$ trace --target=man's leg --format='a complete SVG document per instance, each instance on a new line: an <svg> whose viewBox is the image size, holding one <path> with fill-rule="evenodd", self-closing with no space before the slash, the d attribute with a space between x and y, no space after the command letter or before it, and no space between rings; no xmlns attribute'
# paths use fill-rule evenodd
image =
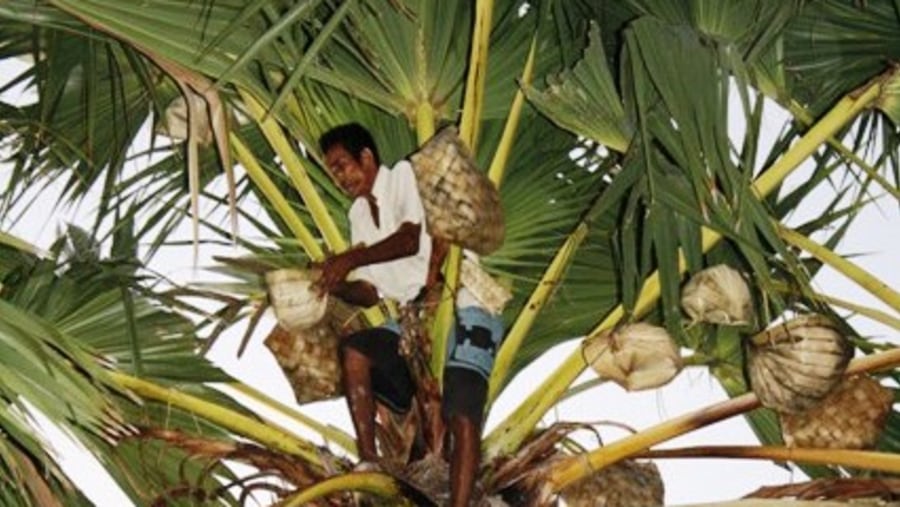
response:
<svg viewBox="0 0 900 507"><path fill-rule="evenodd" d="M450 484L451 490L450 505L454 507L467 507L472 496L480 463L481 451L480 447L481 425L487 390L487 382L480 374L464 368L449 367L445 369L444 382L445 388L443 409L445 421L448 425L451 438L450 465Z"/></svg>
<svg viewBox="0 0 900 507"><path fill-rule="evenodd" d="M473 494L481 456L480 441L482 420L487 397L488 381L497 348L502 337L502 324L498 318L477 307L469 307L458 310L455 330L448 344L448 361L444 371L443 408L442 413L452 436L450 457L451 489L451 507L467 507Z"/></svg>
<svg viewBox="0 0 900 507"><path fill-rule="evenodd" d="M410 409L414 387L404 362L398 351L399 336L391 330L384 328L374 328L361 331L346 338L341 345L342 378L344 389L357 438L358 451L361 460L375 462L378 458L375 436L375 396L395 412L404 413Z"/></svg>
<svg viewBox="0 0 900 507"><path fill-rule="evenodd" d="M377 454L375 439L375 406L371 376L372 362L370 358L355 348L347 346L342 348L342 379L349 410L357 438L357 444L360 460L376 462Z"/></svg>

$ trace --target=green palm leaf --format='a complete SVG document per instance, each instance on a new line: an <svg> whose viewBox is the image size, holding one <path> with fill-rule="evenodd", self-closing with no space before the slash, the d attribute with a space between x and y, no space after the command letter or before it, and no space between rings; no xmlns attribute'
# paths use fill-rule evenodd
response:
<svg viewBox="0 0 900 507"><path fill-rule="evenodd" d="M594 140L619 153L625 153L628 149L634 130L626 116L624 108L610 71L597 28L593 26L590 33L591 42L584 54L584 59L577 64L572 71L553 78L545 91L539 92L530 87L527 95L529 100L542 112L567 129Z"/></svg>

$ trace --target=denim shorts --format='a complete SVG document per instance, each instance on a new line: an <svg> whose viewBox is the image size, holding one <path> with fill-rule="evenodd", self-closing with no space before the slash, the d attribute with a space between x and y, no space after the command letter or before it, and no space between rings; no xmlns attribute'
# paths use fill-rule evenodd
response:
<svg viewBox="0 0 900 507"><path fill-rule="evenodd" d="M503 338L503 325L499 316L494 315L479 307L471 306L456 310L456 323L451 330L447 343L446 368L463 368L477 373L486 380L490 377L497 351Z"/></svg>

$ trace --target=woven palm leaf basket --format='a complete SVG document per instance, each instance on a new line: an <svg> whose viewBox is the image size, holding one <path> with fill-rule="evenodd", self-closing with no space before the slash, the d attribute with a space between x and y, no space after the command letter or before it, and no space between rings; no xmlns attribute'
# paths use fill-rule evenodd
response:
<svg viewBox="0 0 900 507"><path fill-rule="evenodd" d="M560 495L567 506L578 507L643 507L662 506L664 501L664 485L660 474L655 464L651 462L639 462L632 460L625 460L599 470L561 490Z"/></svg>
<svg viewBox="0 0 900 507"><path fill-rule="evenodd" d="M432 236L454 243L483 255L491 253L502 245L505 232L503 213L499 194L495 186L476 165L468 149L460 139L456 127L450 126L444 128L428 141L415 153L410 156L425 210L428 230Z"/></svg>
<svg viewBox="0 0 900 507"><path fill-rule="evenodd" d="M295 398L299 404L335 398L342 394L339 354L339 346L341 337L363 329L364 325L358 309L340 301L332 297L324 316L321 321L308 328L289 331L277 324L264 341L266 347L272 352L287 378L295 394Z"/></svg>
<svg viewBox="0 0 900 507"><path fill-rule="evenodd" d="M874 447L883 430L894 401L892 391L867 375L855 375L844 379L822 402L807 411L795 414L789 413L780 414L783 437L787 446L792 447L850 449L865 449Z"/></svg>
<svg viewBox="0 0 900 507"><path fill-rule="evenodd" d="M310 328L290 331L277 324L264 341L265 346L271 351L288 380L295 394L296 401L301 404L333 398L341 395L341 376L338 352L339 339L324 322Z"/></svg>

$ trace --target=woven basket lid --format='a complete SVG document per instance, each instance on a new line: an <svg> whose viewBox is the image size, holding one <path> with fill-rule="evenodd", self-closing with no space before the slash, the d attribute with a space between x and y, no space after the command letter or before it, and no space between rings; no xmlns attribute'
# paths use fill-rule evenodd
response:
<svg viewBox="0 0 900 507"><path fill-rule="evenodd" d="M475 298L479 302L492 314L500 315L508 302L513 297L510 289L500 284L480 266L479 262L466 256L462 260L460 268L460 280L463 286L467 288Z"/></svg>
<svg viewBox="0 0 900 507"><path fill-rule="evenodd" d="M280 269L266 273L265 277L268 288L269 298L279 324L287 330L292 331L310 328L322 320L328 306L328 296L318 294L313 285L318 276L318 272L295 269Z"/></svg>
<svg viewBox="0 0 900 507"><path fill-rule="evenodd" d="M450 126L441 130L410 157L425 211L428 230L431 235L451 242L481 254L489 254L501 246L504 238L505 228L501 201L496 187L476 165L468 149L460 139L456 127Z"/></svg>

